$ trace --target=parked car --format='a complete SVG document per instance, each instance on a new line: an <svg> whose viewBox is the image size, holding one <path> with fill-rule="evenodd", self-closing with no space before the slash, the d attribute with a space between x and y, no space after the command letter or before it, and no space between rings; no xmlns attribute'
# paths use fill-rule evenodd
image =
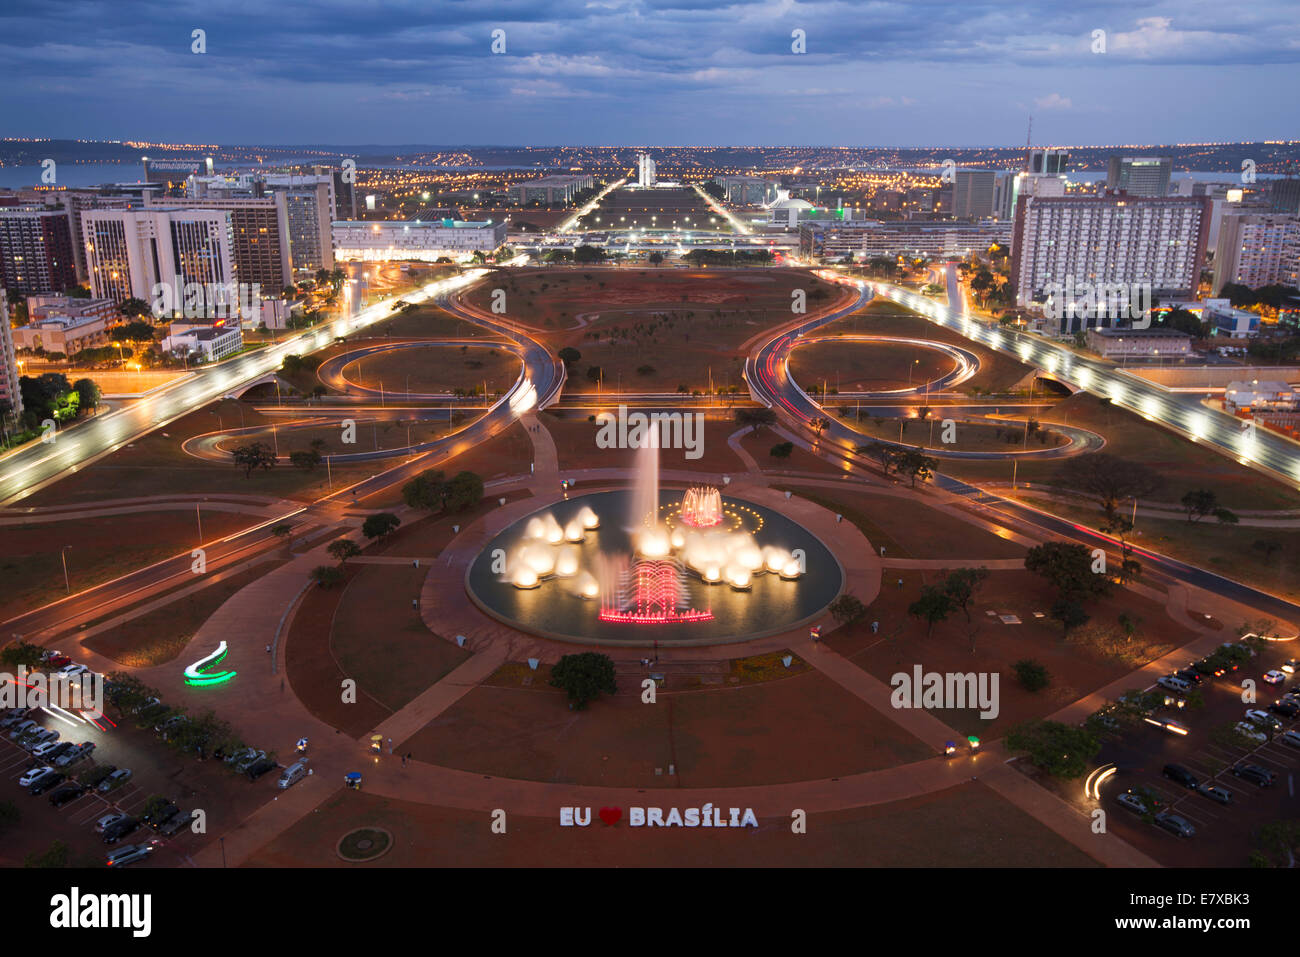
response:
<svg viewBox="0 0 1300 957"><path fill-rule="evenodd" d="M1300 732L1293 730L1288 730L1280 735L1278 739L1279 741L1292 747L1300 748Z"/></svg>
<svg viewBox="0 0 1300 957"><path fill-rule="evenodd" d="M1259 787L1265 787L1272 786L1275 780L1272 772L1267 769L1255 764L1239 764L1231 768L1231 772L1236 776L1249 781Z"/></svg>
<svg viewBox="0 0 1300 957"><path fill-rule="evenodd" d="M1284 682L1286 678L1286 674L1279 670L1270 670L1263 675L1264 682L1271 684L1280 684Z"/></svg>
<svg viewBox="0 0 1300 957"><path fill-rule="evenodd" d="M250 748L246 748L225 757L224 761L237 771L245 771L253 764L266 758L266 752Z"/></svg>
<svg viewBox="0 0 1300 957"><path fill-rule="evenodd" d="M1126 809L1140 815L1144 815L1149 812L1146 803L1137 795L1130 791L1126 791L1116 795L1115 801Z"/></svg>
<svg viewBox="0 0 1300 957"><path fill-rule="evenodd" d="M1281 730L1282 724L1280 720L1266 711L1258 709L1250 709L1245 712L1246 719L1252 723L1264 728L1271 728L1274 730Z"/></svg>
<svg viewBox="0 0 1300 957"><path fill-rule="evenodd" d="M17 724L10 730L9 735L10 739L16 741L20 739L25 735L41 727L35 720L29 719L25 719Z"/></svg>
<svg viewBox="0 0 1300 957"><path fill-rule="evenodd" d="M1205 676L1193 667L1189 666L1176 672L1174 676L1179 678L1193 685L1198 684L1205 680Z"/></svg>
<svg viewBox="0 0 1300 957"><path fill-rule="evenodd" d="M154 727L154 731L165 736L172 730L185 724L190 720L186 715L178 714L167 718Z"/></svg>
<svg viewBox="0 0 1300 957"><path fill-rule="evenodd" d="M1300 713L1300 703L1288 698L1284 698L1268 706L1268 710L1274 713L1288 718L1295 717Z"/></svg>
<svg viewBox="0 0 1300 957"><path fill-rule="evenodd" d="M42 656L42 660L45 665L51 668L61 668L72 663L70 657L57 650L47 650Z"/></svg>
<svg viewBox="0 0 1300 957"><path fill-rule="evenodd" d="M1172 763L1164 766L1162 773L1163 776L1172 780L1186 788L1196 790L1201 783L1190 770L1179 764Z"/></svg>
<svg viewBox="0 0 1300 957"><path fill-rule="evenodd" d="M92 742L83 742L82 744L74 746L68 751L55 758L53 763L57 767L69 767L89 757L97 746Z"/></svg>
<svg viewBox="0 0 1300 957"><path fill-rule="evenodd" d="M32 709L24 708L22 709L15 709L6 713L0 720L0 729L11 729L26 720L31 713Z"/></svg>
<svg viewBox="0 0 1300 957"><path fill-rule="evenodd" d="M72 663L61 667L57 673L69 677L74 677L88 673L92 670L84 664Z"/></svg>
<svg viewBox="0 0 1300 957"><path fill-rule="evenodd" d="M286 789L290 787L307 776L309 772L307 761L305 759L297 762L285 769L276 785L281 789Z"/></svg>
<svg viewBox="0 0 1300 957"><path fill-rule="evenodd" d="M56 740L51 740L31 748L32 755L37 758L43 759L47 762L53 764L58 757L72 748L74 746L69 742L64 742Z"/></svg>
<svg viewBox="0 0 1300 957"><path fill-rule="evenodd" d="M158 829L159 833L170 837L189 827L194 819L194 813L192 812L178 812L162 824Z"/></svg>
<svg viewBox="0 0 1300 957"><path fill-rule="evenodd" d="M19 778L18 783L20 787L27 788L31 786L36 780L44 774L54 770L51 766L42 764L28 770Z"/></svg>
<svg viewBox="0 0 1300 957"><path fill-rule="evenodd" d="M1198 786L1196 790L1202 795L1223 805L1227 805L1232 803L1232 796L1231 792L1214 784L1205 783Z"/></svg>
<svg viewBox="0 0 1300 957"><path fill-rule="evenodd" d="M134 832L139 828L140 822L132 817L124 817L105 828L102 839L105 844L115 844L124 837Z"/></svg>
<svg viewBox="0 0 1300 957"><path fill-rule="evenodd" d="M1156 825L1178 837L1189 838L1195 836L1195 828L1183 817L1166 811L1156 815L1155 820Z"/></svg>
<svg viewBox="0 0 1300 957"><path fill-rule="evenodd" d="M246 774L252 782L279 766L275 762L268 759L264 759L255 763L247 769Z"/></svg>
<svg viewBox="0 0 1300 957"><path fill-rule="evenodd" d="M1289 675L1297 672L1300 668L1300 659L1293 658L1283 663L1280 670Z"/></svg>
<svg viewBox="0 0 1300 957"><path fill-rule="evenodd" d="M126 812L114 811L106 814L97 820L94 828L97 833L102 833L111 825L127 817Z"/></svg>
<svg viewBox="0 0 1300 957"><path fill-rule="evenodd" d="M1246 721L1236 723L1234 730L1240 735L1260 743L1265 743L1268 739L1267 735L1254 724Z"/></svg>
<svg viewBox="0 0 1300 957"><path fill-rule="evenodd" d="M148 857L155 849L159 842L153 841L142 844L129 845L116 849L106 857L106 865L110 867L121 867Z"/></svg>
<svg viewBox="0 0 1300 957"><path fill-rule="evenodd" d="M37 747L48 742L58 742L61 733L52 729L40 728L23 736L18 743L30 752Z"/></svg>
<svg viewBox="0 0 1300 957"><path fill-rule="evenodd" d="M81 782L89 787L95 787L110 775L117 770L116 766L110 764L106 765L101 765L84 772L80 776Z"/></svg>
<svg viewBox="0 0 1300 957"><path fill-rule="evenodd" d="M1156 684L1165 689L1180 694L1187 694L1192 688L1191 683L1181 678L1171 675L1166 675L1157 679Z"/></svg>
<svg viewBox="0 0 1300 957"><path fill-rule="evenodd" d="M133 714L139 715L149 709L157 706L161 704L160 698L155 697L151 697L144 701L131 710Z"/></svg>
<svg viewBox="0 0 1300 957"><path fill-rule="evenodd" d="M160 806L153 812L146 814L141 817L141 823L146 825L156 830L172 816L178 812L179 808L173 803L169 801Z"/></svg>
<svg viewBox="0 0 1300 957"><path fill-rule="evenodd" d="M29 788L29 793L36 796L51 790L61 784L67 779L67 775L55 769L51 769L36 779Z"/></svg>
<svg viewBox="0 0 1300 957"><path fill-rule="evenodd" d="M119 769L114 771L98 784L97 789L98 793L107 793L126 783L132 776L132 771L129 769Z"/></svg>
<svg viewBox="0 0 1300 957"><path fill-rule="evenodd" d="M60 807L84 795L87 790L84 786L76 782L66 782L54 790L50 796L50 803L55 807Z"/></svg>

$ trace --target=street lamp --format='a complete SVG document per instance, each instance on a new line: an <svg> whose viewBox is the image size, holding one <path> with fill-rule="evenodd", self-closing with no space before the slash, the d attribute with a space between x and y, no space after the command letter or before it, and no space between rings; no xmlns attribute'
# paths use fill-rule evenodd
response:
<svg viewBox="0 0 1300 957"><path fill-rule="evenodd" d="M61 557L65 579L65 589L70 595L70 582L66 560L66 551L72 547L71 545L65 545L61 550Z"/></svg>

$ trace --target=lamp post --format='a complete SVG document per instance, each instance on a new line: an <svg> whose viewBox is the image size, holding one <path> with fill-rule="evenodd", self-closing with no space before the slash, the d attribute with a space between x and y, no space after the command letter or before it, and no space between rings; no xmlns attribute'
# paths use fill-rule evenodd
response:
<svg viewBox="0 0 1300 957"><path fill-rule="evenodd" d="M70 595L70 582L66 560L66 551L72 547L71 545L65 545L61 550L61 556L64 574L65 576L65 589Z"/></svg>

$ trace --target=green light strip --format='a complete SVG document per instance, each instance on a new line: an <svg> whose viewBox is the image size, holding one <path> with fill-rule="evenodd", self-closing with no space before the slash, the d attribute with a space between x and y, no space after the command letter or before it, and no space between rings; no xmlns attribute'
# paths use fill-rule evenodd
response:
<svg viewBox="0 0 1300 957"><path fill-rule="evenodd" d="M227 641L222 640L215 652L188 666L184 672L185 682L192 686L210 686L226 682L234 678L238 672L232 671L224 671L209 673L204 673L205 668L219 664L226 656L228 651Z"/></svg>

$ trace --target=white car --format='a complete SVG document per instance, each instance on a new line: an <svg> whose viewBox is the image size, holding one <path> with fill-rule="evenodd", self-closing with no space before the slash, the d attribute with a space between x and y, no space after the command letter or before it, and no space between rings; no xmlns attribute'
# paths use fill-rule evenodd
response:
<svg viewBox="0 0 1300 957"><path fill-rule="evenodd" d="M19 778L18 783L20 787L28 787L35 781L46 773L54 769L47 765L39 765L26 772Z"/></svg>
<svg viewBox="0 0 1300 957"><path fill-rule="evenodd" d="M43 757L58 748L61 743L58 739L58 732L55 732L56 737L46 741L30 749L33 756L39 758Z"/></svg>
<svg viewBox="0 0 1300 957"><path fill-rule="evenodd" d="M95 828L96 833L102 833L110 826L118 821L128 817L124 812L110 812L96 821Z"/></svg>
<svg viewBox="0 0 1300 957"><path fill-rule="evenodd" d="M1263 743L1268 741L1267 735L1262 732L1254 725L1245 721L1235 724L1235 730L1241 735L1252 740Z"/></svg>
<svg viewBox="0 0 1300 957"><path fill-rule="evenodd" d="M1262 728L1271 728L1275 730L1281 730L1282 726L1280 720L1267 712L1259 709L1250 709L1245 712L1245 719Z"/></svg>
<svg viewBox="0 0 1300 957"><path fill-rule="evenodd" d="M1286 678L1285 673L1279 670L1270 670L1264 674L1263 679L1266 683L1273 684L1280 684L1284 682Z"/></svg>
<svg viewBox="0 0 1300 957"><path fill-rule="evenodd" d="M90 668L84 664L72 663L60 669L59 674L70 677L74 677L86 673L90 672Z"/></svg>
<svg viewBox="0 0 1300 957"><path fill-rule="evenodd" d="M60 737L60 732L50 729L42 728L24 737L21 741L22 746L29 751L33 751L38 746L51 742L57 742Z"/></svg>

